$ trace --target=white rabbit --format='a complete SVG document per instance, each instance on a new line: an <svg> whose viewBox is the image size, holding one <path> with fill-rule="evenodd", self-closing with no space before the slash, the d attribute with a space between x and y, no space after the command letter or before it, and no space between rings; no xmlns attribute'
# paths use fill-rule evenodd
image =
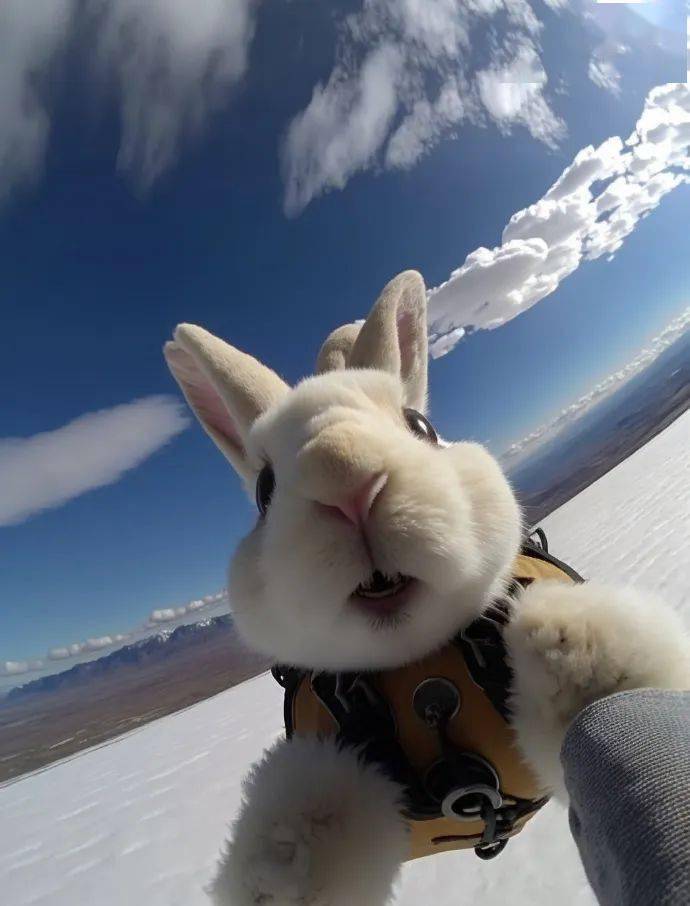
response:
<svg viewBox="0 0 690 906"><path fill-rule="evenodd" d="M229 589L236 626L248 645L282 663L329 671L395 668L433 652L478 617L507 587L523 533L520 508L498 464L480 444L440 441L425 418L427 386L426 295L421 275L410 270L390 281L363 326L348 325L334 332L321 349L316 375L290 388L270 369L197 326L181 324L164 350L168 364L200 422L237 471L262 510L252 531L240 544L230 566ZM401 788L350 748L339 748L330 740L297 738L279 741L252 770L244 784L245 799L210 894L218 905L384 906L406 853L406 824L400 812ZM688 645L681 622L670 608L635 592L591 582L576 586L541 580L515 598L505 639L515 675L511 691L512 721L521 749L546 790L564 794L558 754L569 722L585 705L611 692L640 687L690 688ZM376 570L380 595L372 596L372 577Z"/></svg>

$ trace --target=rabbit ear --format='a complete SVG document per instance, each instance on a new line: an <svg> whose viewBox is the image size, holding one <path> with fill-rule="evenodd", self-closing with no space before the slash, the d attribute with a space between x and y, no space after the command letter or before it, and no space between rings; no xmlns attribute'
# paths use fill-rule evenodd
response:
<svg viewBox="0 0 690 906"><path fill-rule="evenodd" d="M415 271L407 271L400 274L387 284L361 329L349 356L349 367L365 367L383 369L401 378L405 388L405 402L409 406L424 412L426 405L428 353L425 286L421 275Z"/></svg>
<svg viewBox="0 0 690 906"><path fill-rule="evenodd" d="M250 356L243 353L198 326L181 323L174 332L174 340L165 344L164 353L168 365L189 404L204 428L241 476L250 477L245 454L245 443L249 429L258 416L286 394L289 388L274 372Z"/></svg>
<svg viewBox="0 0 690 906"><path fill-rule="evenodd" d="M316 372L318 374L330 371L343 369L348 367L351 350L360 331L361 324L344 324L332 332L323 344L317 357Z"/></svg>

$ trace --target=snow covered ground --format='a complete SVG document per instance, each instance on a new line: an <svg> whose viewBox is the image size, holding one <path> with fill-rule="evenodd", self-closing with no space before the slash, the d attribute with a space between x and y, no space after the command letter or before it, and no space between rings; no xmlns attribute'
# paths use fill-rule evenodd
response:
<svg viewBox="0 0 690 906"><path fill-rule="evenodd" d="M227 823L239 807L241 775L282 730L282 696L271 675L264 675L106 744L0 788L0 889L5 906L198 906L209 904L202 889L211 877ZM687 590L690 563L690 411L650 443L544 521L552 550L587 576L632 583L660 592L690 618L690 601ZM483 863L470 852L442 854L404 866L396 905L411 906L432 902L440 906L504 906L551 906L556 903L578 906L596 903L580 866L563 811L552 805L543 810L495 862Z"/></svg>

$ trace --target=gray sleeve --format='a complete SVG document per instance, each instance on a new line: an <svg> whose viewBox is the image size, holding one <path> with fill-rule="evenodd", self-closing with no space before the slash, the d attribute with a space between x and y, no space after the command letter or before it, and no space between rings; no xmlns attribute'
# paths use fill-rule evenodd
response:
<svg viewBox="0 0 690 906"><path fill-rule="evenodd" d="M690 905L690 693L646 689L616 694L590 705L579 714L568 729L561 752L566 785L570 798L569 824L589 880L600 903L606 906L682 906Z"/></svg>

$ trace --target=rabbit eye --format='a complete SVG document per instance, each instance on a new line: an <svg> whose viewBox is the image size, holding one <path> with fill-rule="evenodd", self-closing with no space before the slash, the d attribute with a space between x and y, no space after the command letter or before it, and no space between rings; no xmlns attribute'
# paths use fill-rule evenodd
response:
<svg viewBox="0 0 690 906"><path fill-rule="evenodd" d="M256 486L256 501L258 509L261 515L265 515L270 503L275 486L275 478L272 466L269 464L265 464L258 475Z"/></svg>
<svg viewBox="0 0 690 906"><path fill-rule="evenodd" d="M434 444L438 444L438 437L431 423L419 412L410 408L404 408L403 414L408 425L412 431L420 437L429 441Z"/></svg>

